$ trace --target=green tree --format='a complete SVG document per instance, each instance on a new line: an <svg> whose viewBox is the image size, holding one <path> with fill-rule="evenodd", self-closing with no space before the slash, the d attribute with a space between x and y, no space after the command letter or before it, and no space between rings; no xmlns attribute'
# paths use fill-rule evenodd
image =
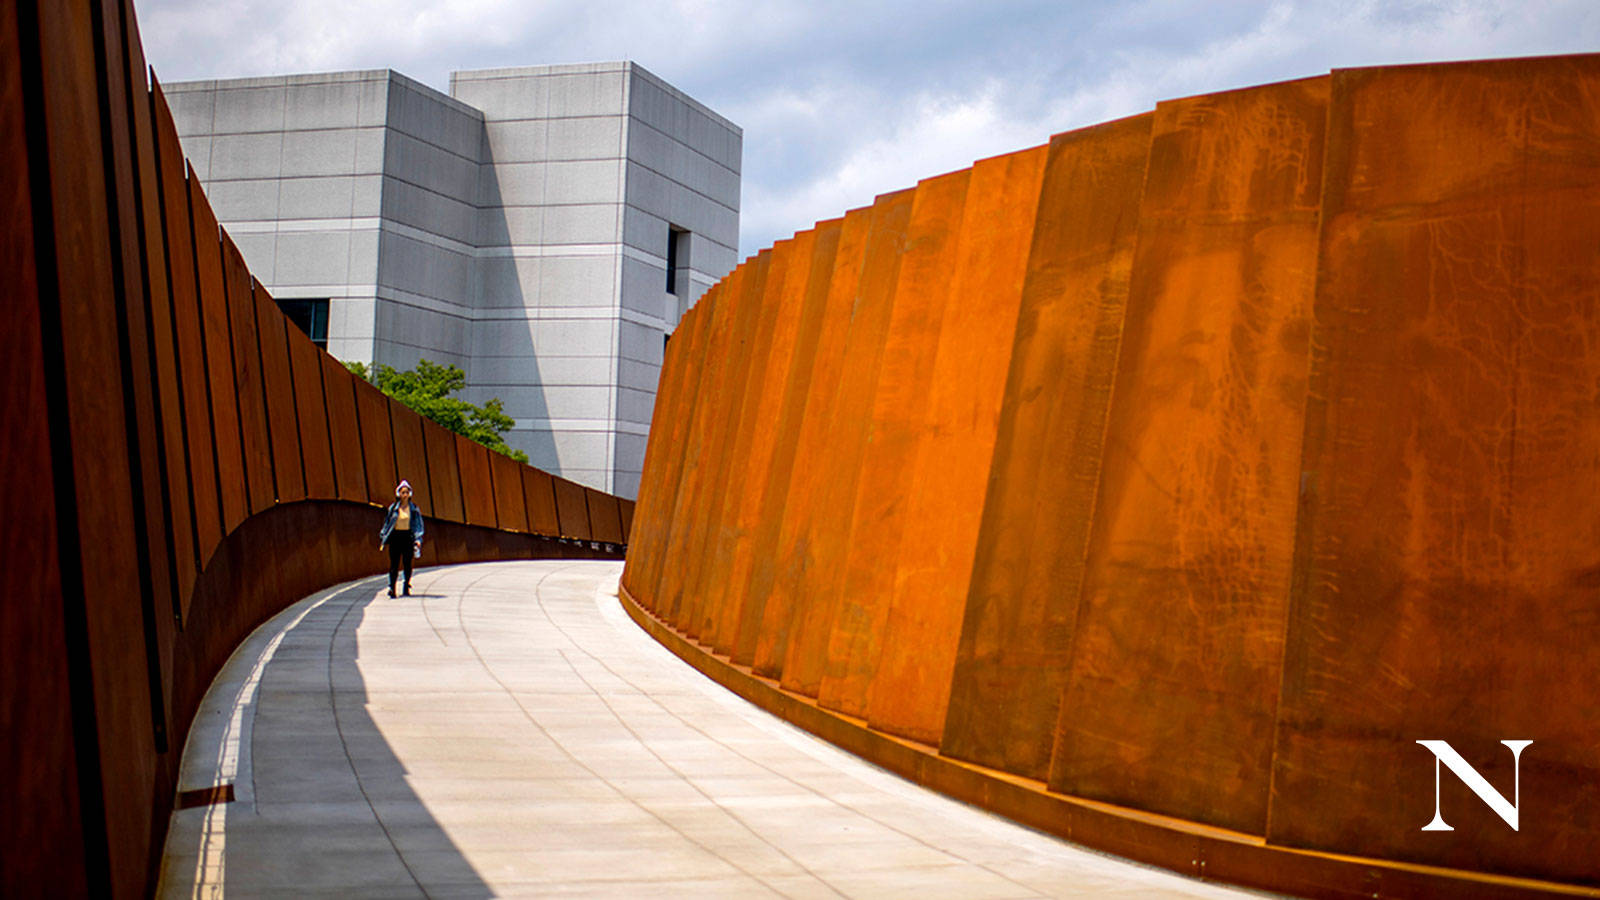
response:
<svg viewBox="0 0 1600 900"><path fill-rule="evenodd" d="M385 394L449 430L467 437L522 463L528 463L526 452L509 448L502 436L515 425L515 420L503 412L503 402L498 398L491 398L481 408L451 395L465 387L465 373L453 364L442 365L421 358L414 369L401 371L387 365L379 365L375 371L362 362L345 362L346 367L357 376L374 384Z"/></svg>

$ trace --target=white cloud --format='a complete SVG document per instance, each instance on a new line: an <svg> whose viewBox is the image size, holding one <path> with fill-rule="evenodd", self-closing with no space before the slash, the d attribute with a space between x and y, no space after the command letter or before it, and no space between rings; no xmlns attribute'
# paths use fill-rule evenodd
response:
<svg viewBox="0 0 1600 900"><path fill-rule="evenodd" d="M547 0L352 0L332 3L309 0L142 0L137 4L149 57L164 80L363 68L391 68L443 89L453 69L631 58L736 122L746 130L741 251L746 254L883 193L994 154L1043 143L1051 134L1146 110L1159 100L1323 73L1334 67L1587 51L1600 46L1600 5L1584 0L1417 0L1383 3L1248 2L1198 3L1176 0L972 3L937 0L886 2L732 2L728 0Z"/></svg>

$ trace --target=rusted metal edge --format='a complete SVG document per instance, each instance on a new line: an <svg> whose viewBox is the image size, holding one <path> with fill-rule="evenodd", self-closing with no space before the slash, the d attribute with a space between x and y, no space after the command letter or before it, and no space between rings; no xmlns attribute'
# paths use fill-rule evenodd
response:
<svg viewBox="0 0 1600 900"><path fill-rule="evenodd" d="M1262 837L1048 791L1044 783L939 755L936 748L869 729L864 721L822 708L813 699L791 692L684 637L650 613L620 584L619 596L626 613L655 640L697 670L749 702L853 754L930 789L1080 845L1205 880L1317 898L1424 896L1502 900L1539 897L1600 897L1600 888L1269 845Z"/></svg>

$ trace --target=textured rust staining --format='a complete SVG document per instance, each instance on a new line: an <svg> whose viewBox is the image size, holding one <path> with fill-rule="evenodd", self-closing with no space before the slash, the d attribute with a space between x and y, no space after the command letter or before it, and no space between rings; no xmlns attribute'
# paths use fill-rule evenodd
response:
<svg viewBox="0 0 1600 900"><path fill-rule="evenodd" d="M930 341L933 358L925 379L925 411L917 423L919 442L904 493L903 533L885 592L887 612L880 660L870 684L867 717L874 728L936 745L943 732L951 681L1005 385L1048 149L1039 147L975 164L961 218L940 329Z"/></svg>
<svg viewBox="0 0 1600 900"><path fill-rule="evenodd" d="M815 353L800 405L800 420L774 550L753 567L750 594L766 598L751 662L756 673L774 677L782 674L790 635L800 612L796 592L809 557L806 532L828 474L817 462L830 438L831 408L844 367L844 346L856 299L860 272L876 208L850 210L844 217L823 304Z"/></svg>
<svg viewBox="0 0 1600 900"><path fill-rule="evenodd" d="M1600 56L1362 70L1162 103L1154 113L1054 137L1048 147L981 162L802 233L737 268L682 326L654 423L626 589L681 653L743 692L909 775L1092 845L1196 874L1314 895L1534 895L1558 883L1600 885L1595 667L1600 523L1582 486L1600 474L1600 427L1594 426L1600 338ZM1446 739L1507 796L1516 777L1502 739L1524 739L1521 831L1514 831L1452 775L1442 778L1441 807L1454 832L1422 833L1433 813L1427 738Z"/></svg>
<svg viewBox="0 0 1600 900"><path fill-rule="evenodd" d="M1144 116L1057 136L1050 143L982 518L951 686L942 750L952 756L1043 780L1047 775L1055 721L1064 680L1101 457L1101 447L1131 268L1152 117Z"/></svg>
<svg viewBox="0 0 1600 900"><path fill-rule="evenodd" d="M923 181L918 185L907 225L875 383L863 382L870 394L860 459L851 465L859 471L854 494L848 500L847 542L842 560L834 622L825 651L826 668L818 691L819 704L855 716L863 716L881 651L896 560L906 522L904 498L913 483L927 397L926 391L959 245L960 228L972 172L964 170Z"/></svg>
<svg viewBox="0 0 1600 900"><path fill-rule="evenodd" d="M1600 523L1584 488L1600 474L1600 430L1594 414L1600 365L1592 348L1600 334L1600 258L1593 250L1600 224L1600 58L1587 57L1336 72L1318 286L1298 556L1268 836L1284 843L1596 884L1600 837L1595 670ZM1455 831L1445 836L1417 831L1433 815L1431 794L1408 789L1402 779L1433 762L1418 738L1445 739L1509 797L1514 774L1502 739L1532 739L1520 769L1525 810L1514 834L1475 797L1446 777L1441 812Z"/></svg>
<svg viewBox="0 0 1600 900"><path fill-rule="evenodd" d="M870 416L895 298L895 289L917 189L882 196L874 203L841 359L842 366L836 392L827 407L823 439L812 462L817 472L816 501L804 530L800 563L793 592L796 603L781 680L785 688L816 697L827 669L828 649L838 611L855 496L860 482L861 463L870 434Z"/></svg>
<svg viewBox="0 0 1600 900"><path fill-rule="evenodd" d="M1101 476L1050 775L1052 789L1253 833L1264 831L1272 738L1292 556L1307 372L1327 80L1318 79L1176 101L1157 108L1117 374L1105 437Z"/></svg>

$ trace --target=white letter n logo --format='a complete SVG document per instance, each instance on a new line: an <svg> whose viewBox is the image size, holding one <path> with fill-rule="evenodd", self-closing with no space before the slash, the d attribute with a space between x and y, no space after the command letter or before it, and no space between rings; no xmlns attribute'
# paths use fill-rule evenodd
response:
<svg viewBox="0 0 1600 900"><path fill-rule="evenodd" d="M1513 802L1509 802L1446 742L1441 740L1420 740L1415 742L1422 745L1435 754L1435 815L1430 823L1422 827L1422 831L1454 831L1453 827L1443 821L1439 808L1440 762L1445 765L1475 794L1515 831L1519 825L1520 789L1520 753L1532 740L1504 740L1500 742L1513 751L1515 777Z"/></svg>

